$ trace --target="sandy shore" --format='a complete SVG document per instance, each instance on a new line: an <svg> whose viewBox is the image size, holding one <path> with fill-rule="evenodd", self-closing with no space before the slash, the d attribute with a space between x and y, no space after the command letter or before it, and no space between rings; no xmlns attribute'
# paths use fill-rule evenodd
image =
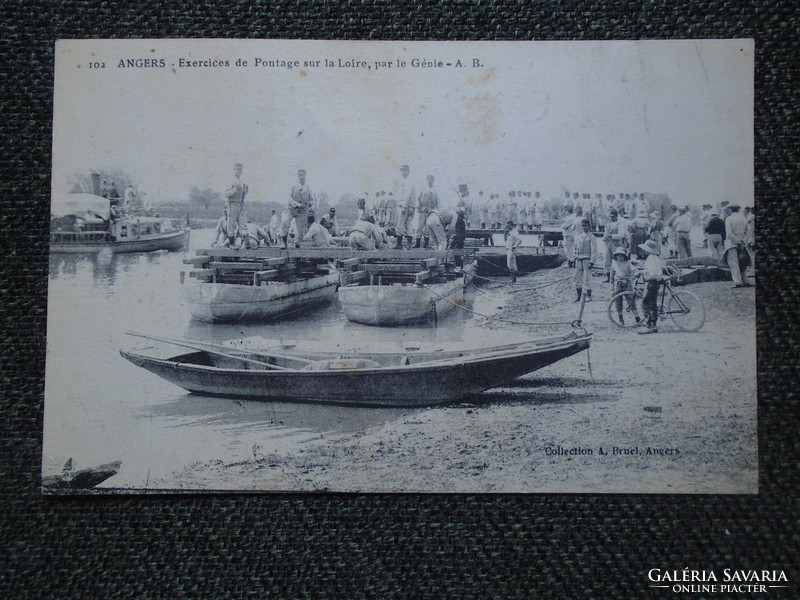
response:
<svg viewBox="0 0 800 600"><path fill-rule="evenodd" d="M424 492L586 492L756 493L758 477L756 412L755 288L732 289L730 282L702 283L686 287L704 301L708 320L699 332L685 333L665 322L657 335L639 336L635 330L613 327L606 314L611 288L595 277L594 299L585 306L582 323L594 336L590 350L461 404L414 411L360 434L322 436L283 454L253 454L248 460L195 463L176 475L169 487L217 489ZM512 288L498 281L482 284L474 293L493 294L504 299L493 319L485 319L486 328L541 335L563 330L570 325L530 326L508 322L568 322L576 318L578 310L570 277L574 271L565 266L520 278Z"/></svg>

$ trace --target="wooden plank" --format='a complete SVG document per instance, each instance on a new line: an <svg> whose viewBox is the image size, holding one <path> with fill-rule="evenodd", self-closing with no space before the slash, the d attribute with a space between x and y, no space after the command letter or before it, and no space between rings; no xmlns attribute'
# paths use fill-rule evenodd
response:
<svg viewBox="0 0 800 600"><path fill-rule="evenodd" d="M263 271L258 271L253 274L253 281L254 285L258 285L263 281L279 276L279 270L265 270Z"/></svg>
<svg viewBox="0 0 800 600"><path fill-rule="evenodd" d="M415 273L423 270L419 263L370 263L362 265L362 269L369 274L394 273Z"/></svg>
<svg viewBox="0 0 800 600"><path fill-rule="evenodd" d="M437 265L443 262L446 262L444 258L440 257L432 257L421 260L423 268L433 267L431 266Z"/></svg>
<svg viewBox="0 0 800 600"><path fill-rule="evenodd" d="M288 261L288 257L278 257L274 258L267 258L262 261L262 265L266 267L267 266L275 266L283 264Z"/></svg>
<svg viewBox="0 0 800 600"><path fill-rule="evenodd" d="M345 268L359 265L361 262L360 258L353 257L353 258L338 259L337 262L338 266Z"/></svg>
<svg viewBox="0 0 800 600"><path fill-rule="evenodd" d="M208 277L212 277L215 275L215 271L212 269L199 269L190 271L189 276L195 278Z"/></svg>
<svg viewBox="0 0 800 600"><path fill-rule="evenodd" d="M355 271L353 272L343 273L342 276L343 285L356 282L366 278L368 274L364 271Z"/></svg>
<svg viewBox="0 0 800 600"><path fill-rule="evenodd" d="M448 250L420 249L392 249L368 251L355 251L346 247L324 248L291 248L287 250L276 247L263 247L255 249L241 249L219 248L200 249L196 251L198 256L210 256L216 259L223 258L236 258L254 261L259 260L276 258L303 259L323 259L328 260L358 258L418 260L434 257L444 260L451 260L456 256L462 256L466 253L464 249Z"/></svg>
<svg viewBox="0 0 800 600"><path fill-rule="evenodd" d="M263 267L261 262L211 262L209 267L213 269L218 269L228 271L250 271L259 270Z"/></svg>
<svg viewBox="0 0 800 600"><path fill-rule="evenodd" d="M184 258L182 262L185 264L192 265L196 267L203 267L209 263L211 257L202 255L200 256L192 257L188 258Z"/></svg>
<svg viewBox="0 0 800 600"><path fill-rule="evenodd" d="M425 281L430 278L432 272L428 271L423 271L415 274L415 283L417 284L421 284Z"/></svg>

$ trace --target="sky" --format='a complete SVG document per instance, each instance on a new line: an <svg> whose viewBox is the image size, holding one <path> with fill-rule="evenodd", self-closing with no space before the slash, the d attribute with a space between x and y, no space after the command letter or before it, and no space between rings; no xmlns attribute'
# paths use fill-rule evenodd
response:
<svg viewBox="0 0 800 600"><path fill-rule="evenodd" d="M427 174L434 174L440 195L454 197L457 184L467 183L472 191L540 190L544 198L562 196L565 190L594 193L645 192L670 194L672 201L696 205L724 200L753 203L753 43L748 40L625 41L615 42L339 42L268 40L72 40L57 44L53 151L53 193L67 192L73 174L99 169L121 169L129 173L152 202L187 198L191 187L227 188L234 162L241 162L250 200L285 202L299 168L305 168L312 191L325 192L335 201L340 195L390 190L402 163L410 164L412 179L421 187ZM180 66L182 61L228 61L228 66ZM156 66L124 67L126 60L156 61ZM300 66L262 66L267 61L296 61Z"/></svg>

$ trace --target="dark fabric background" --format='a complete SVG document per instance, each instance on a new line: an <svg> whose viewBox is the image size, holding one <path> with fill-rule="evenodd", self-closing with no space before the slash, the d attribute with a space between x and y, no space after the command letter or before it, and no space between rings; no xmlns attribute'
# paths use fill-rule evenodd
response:
<svg viewBox="0 0 800 600"><path fill-rule="evenodd" d="M405 5L374 0L316 3L278 1L267 4L240 1L167 3L4 1L0 5L2 92L0 97L2 240L0 279L2 334L0 561L0 598L584 598L676 597L671 591L647 589L646 573L650 568L697 569L749 568L785 570L792 586L763 596L800 598L797 521L798 449L796 421L798 369L797 277L798 57L798 13L794 2L654 1L638 5L622 0L610 2L416 2ZM756 41L756 194L759 211L758 284L760 495L748 496L535 495L531 496L361 495L249 495L56 498L39 495L46 314L47 244L54 39L74 37L208 37L523 40L753 37Z"/></svg>

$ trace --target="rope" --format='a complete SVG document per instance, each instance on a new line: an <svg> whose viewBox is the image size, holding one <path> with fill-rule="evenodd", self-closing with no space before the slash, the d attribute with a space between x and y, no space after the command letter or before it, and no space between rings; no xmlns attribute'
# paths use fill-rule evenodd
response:
<svg viewBox="0 0 800 600"><path fill-rule="evenodd" d="M499 285L503 287L510 285L514 285L514 290L535 290L559 284L564 284L564 282L572 280L573 276L567 276L567 277L542 284L533 286L521 286L517 284L513 284L510 282L503 282ZM471 283L471 286L480 293L484 293L473 283ZM495 282L495 280L483 277L480 278Z"/></svg>
<svg viewBox="0 0 800 600"><path fill-rule="evenodd" d="M453 301L430 288L429 286L423 285L423 287L433 294L443 299L461 309L476 315L487 319L499 321L512 324L523 325L567 325L571 324L571 321L561 322L539 322L517 321L495 317L477 312Z"/></svg>

